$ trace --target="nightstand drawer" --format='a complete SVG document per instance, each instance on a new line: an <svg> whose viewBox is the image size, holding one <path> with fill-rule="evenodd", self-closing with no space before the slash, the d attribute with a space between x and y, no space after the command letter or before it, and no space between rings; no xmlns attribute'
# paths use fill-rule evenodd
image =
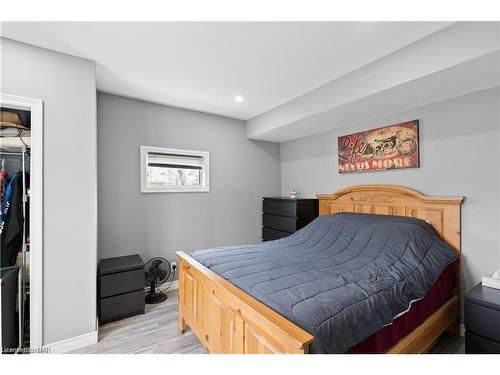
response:
<svg viewBox="0 0 500 375"><path fill-rule="evenodd" d="M274 215L264 214L263 217L263 224L265 227L275 229L292 233L297 230L297 218Z"/></svg>
<svg viewBox="0 0 500 375"><path fill-rule="evenodd" d="M263 227L263 239L264 241L273 240L279 239L291 235L291 233L286 232L269 228Z"/></svg>
<svg viewBox="0 0 500 375"><path fill-rule="evenodd" d="M500 311L496 310L473 303L465 301L464 307L465 317L465 324L467 332L471 332L492 340L500 342Z"/></svg>
<svg viewBox="0 0 500 375"><path fill-rule="evenodd" d="M128 292L135 290L144 289L144 269L139 269L137 270L127 271L101 276L100 285L100 296L101 298Z"/></svg>
<svg viewBox="0 0 500 375"><path fill-rule="evenodd" d="M277 200L263 199L263 212L267 214L271 214L292 217L297 217L297 208L296 201Z"/></svg>
<svg viewBox="0 0 500 375"><path fill-rule="evenodd" d="M145 294L144 289L137 291L106 298L102 298L100 301L100 324L104 324L116 320L139 314L144 313L144 304Z"/></svg>
<svg viewBox="0 0 500 375"><path fill-rule="evenodd" d="M487 339L466 331L465 336L465 350L467 354L500 354L500 343Z"/></svg>

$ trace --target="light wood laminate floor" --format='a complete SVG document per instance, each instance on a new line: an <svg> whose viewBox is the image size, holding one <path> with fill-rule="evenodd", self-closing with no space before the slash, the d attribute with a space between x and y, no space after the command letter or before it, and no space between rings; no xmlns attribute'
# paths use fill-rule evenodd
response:
<svg viewBox="0 0 500 375"><path fill-rule="evenodd" d="M99 328L99 342L77 350L71 353L80 353L97 354L101 353L114 354L135 354L139 353L158 354L199 354L208 353L190 329L181 335L177 328L177 316L178 290L168 291L168 298L165 302L155 305L146 305L146 313L126 319L104 325ZM464 353L464 338L444 334L429 352L439 354Z"/></svg>
<svg viewBox="0 0 500 375"><path fill-rule="evenodd" d="M104 325L99 328L98 343L77 350L71 353L108 354L133 354L140 353L177 354L186 353L193 354L208 353L190 329L181 335L177 328L178 291L174 290L167 293L168 299L161 304L151 305L146 304L146 313Z"/></svg>

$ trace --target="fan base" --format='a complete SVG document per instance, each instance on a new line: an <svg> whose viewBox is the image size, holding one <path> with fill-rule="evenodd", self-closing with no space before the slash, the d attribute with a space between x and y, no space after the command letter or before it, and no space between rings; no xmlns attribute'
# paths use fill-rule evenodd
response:
<svg viewBox="0 0 500 375"><path fill-rule="evenodd" d="M152 295L150 294L146 295L145 299L145 303L150 304L157 304L163 302L167 299L167 295L162 293L156 293Z"/></svg>

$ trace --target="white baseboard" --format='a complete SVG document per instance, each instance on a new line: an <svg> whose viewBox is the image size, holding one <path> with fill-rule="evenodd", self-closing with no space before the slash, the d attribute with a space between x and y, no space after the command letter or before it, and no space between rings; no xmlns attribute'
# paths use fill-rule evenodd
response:
<svg viewBox="0 0 500 375"><path fill-rule="evenodd" d="M50 344L44 346L49 349L51 354L52 353L58 354L62 353L66 353L98 342L98 330L92 332L60 341Z"/></svg>

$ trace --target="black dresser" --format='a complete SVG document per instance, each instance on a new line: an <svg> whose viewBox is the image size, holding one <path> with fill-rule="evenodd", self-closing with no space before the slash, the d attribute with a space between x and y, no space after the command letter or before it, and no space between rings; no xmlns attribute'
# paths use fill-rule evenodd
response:
<svg viewBox="0 0 500 375"><path fill-rule="evenodd" d="M500 354L500 290L483 286L479 284L465 294L464 313L465 311L465 347L466 353L474 353L472 354L483 353Z"/></svg>
<svg viewBox="0 0 500 375"><path fill-rule="evenodd" d="M263 241L273 240L285 237L304 227L312 221L318 216L318 199L302 199L300 198L294 199L286 197L263 197L263 224L262 237Z"/></svg>
<svg viewBox="0 0 500 375"><path fill-rule="evenodd" d="M99 262L98 275L98 300L99 324L103 324L128 317L140 314L144 314L145 308L145 293L144 288L145 284L144 269L144 264L139 254L119 257L103 259Z"/></svg>

